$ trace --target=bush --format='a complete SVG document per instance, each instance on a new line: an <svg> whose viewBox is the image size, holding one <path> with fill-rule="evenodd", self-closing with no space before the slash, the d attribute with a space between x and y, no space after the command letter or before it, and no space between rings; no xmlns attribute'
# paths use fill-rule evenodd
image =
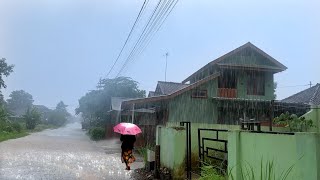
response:
<svg viewBox="0 0 320 180"><path fill-rule="evenodd" d="M4 129L4 131L9 132L10 133L14 131L14 128L12 126L11 127L9 123Z"/></svg>
<svg viewBox="0 0 320 180"><path fill-rule="evenodd" d="M104 139L105 135L105 129L100 127L94 127L95 128L92 128L89 130L89 134L91 138L91 139L96 140Z"/></svg>
<svg viewBox="0 0 320 180"><path fill-rule="evenodd" d="M15 122L11 124L12 127L15 131L20 133L22 130L22 126L17 122Z"/></svg>

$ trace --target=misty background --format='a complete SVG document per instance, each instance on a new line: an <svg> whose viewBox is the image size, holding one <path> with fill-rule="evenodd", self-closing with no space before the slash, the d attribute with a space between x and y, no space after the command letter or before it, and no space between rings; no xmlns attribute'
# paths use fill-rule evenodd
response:
<svg viewBox="0 0 320 180"><path fill-rule="evenodd" d="M277 93L277 98L281 99L307 88L310 81L315 84L320 82L320 53L320 20L320 2L315 0L301 1L284 0L280 2L275 0L261 2L251 0L231 1L219 0L215 1L207 0L180 0L166 21L143 53L128 64L121 75L130 77L140 83L140 88L147 91L154 90L158 80L164 80L165 60L165 53L169 52L168 61L167 81L180 82L197 70L209 62L242 45L249 41L289 68L285 71L275 75L275 80L278 84ZM41 104L53 109L61 99L68 105L68 111L73 114L78 105L78 99L87 92L95 88L100 78L105 78L120 50L130 30L144 0L116 0L112 1L86 0L31 0L22 2L17 0L0 0L0 58L6 58L8 64L15 64L14 71L5 81L8 87L2 90L6 100L12 91L22 89L32 94L35 104ZM108 78L114 78L121 68L129 52L127 49ZM150 13L156 4L156 1L150 1L145 13ZM134 32L132 41L129 41L128 50L139 34ZM142 19L142 24L146 19Z"/></svg>

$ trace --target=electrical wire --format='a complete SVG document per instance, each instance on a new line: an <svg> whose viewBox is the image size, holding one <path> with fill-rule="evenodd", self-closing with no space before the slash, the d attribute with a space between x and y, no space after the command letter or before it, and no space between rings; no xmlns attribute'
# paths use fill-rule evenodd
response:
<svg viewBox="0 0 320 180"><path fill-rule="evenodd" d="M173 0L163 1L160 8L159 7L161 0L160 0L157 5L153 12L152 16L149 19L148 23L145 27L142 33L134 47L120 70L117 75L117 77L120 75L129 62L134 60L133 59L134 57L141 54L146 48L154 36L159 30L176 5L179 0ZM149 25L151 21L151 26L149 26ZM155 14L156 10L157 12L155 16Z"/></svg>
<svg viewBox="0 0 320 180"><path fill-rule="evenodd" d="M117 57L112 66L108 72L106 76L107 77L108 77L110 73L111 73L119 59L121 55L129 40L133 31L137 24L140 19L141 16L143 12L149 1L150 0L145 0L143 4L135 21L131 29L129 34L128 35L124 44L122 47L120 52Z"/></svg>

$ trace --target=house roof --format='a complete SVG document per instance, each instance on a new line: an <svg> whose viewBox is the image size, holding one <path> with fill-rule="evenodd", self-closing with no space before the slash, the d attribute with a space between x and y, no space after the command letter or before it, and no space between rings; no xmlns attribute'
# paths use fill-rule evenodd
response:
<svg viewBox="0 0 320 180"><path fill-rule="evenodd" d="M141 103L154 102L163 100L167 100L177 96L187 91L194 89L203 84L220 76L220 73L215 73L203 79L192 84L190 84L183 88L170 94L166 95L154 96L155 97L142 98L129 100L122 102L125 104Z"/></svg>
<svg viewBox="0 0 320 180"><path fill-rule="evenodd" d="M295 103L303 103L311 105L320 105L320 83L315 84L317 85L311 87L307 89L297 93L282 100L281 100L282 102Z"/></svg>
<svg viewBox="0 0 320 180"><path fill-rule="evenodd" d="M207 64L184 80L182 83L184 83L190 80L197 74L207 69L213 65L216 65L222 67L227 67L240 68L238 67L245 68L252 68L259 69L272 70L276 72L280 72L285 70L288 68L282 64L266 53L251 43L249 42L239 47L220 57L214 60ZM228 58L242 51L247 50L245 49L249 49L254 51L268 60L269 60L269 63L265 64L256 64L252 62L252 59L238 59L238 61L234 61Z"/></svg>
<svg viewBox="0 0 320 180"><path fill-rule="evenodd" d="M188 86L188 84L177 83L175 82L170 82L158 81L158 82L155 93L154 94L155 96L164 95L168 95L173 93Z"/></svg>
<svg viewBox="0 0 320 180"><path fill-rule="evenodd" d="M149 91L148 97L152 97L155 96L155 92L153 91Z"/></svg>

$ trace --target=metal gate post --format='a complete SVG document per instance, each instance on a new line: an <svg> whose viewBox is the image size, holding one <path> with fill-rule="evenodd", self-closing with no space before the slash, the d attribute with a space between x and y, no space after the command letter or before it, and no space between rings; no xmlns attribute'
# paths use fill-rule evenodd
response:
<svg viewBox="0 0 320 180"><path fill-rule="evenodd" d="M187 179L190 179L191 180L191 123L189 122L180 122L180 126L184 126L186 123L186 149L187 163L186 161L187 169Z"/></svg>

